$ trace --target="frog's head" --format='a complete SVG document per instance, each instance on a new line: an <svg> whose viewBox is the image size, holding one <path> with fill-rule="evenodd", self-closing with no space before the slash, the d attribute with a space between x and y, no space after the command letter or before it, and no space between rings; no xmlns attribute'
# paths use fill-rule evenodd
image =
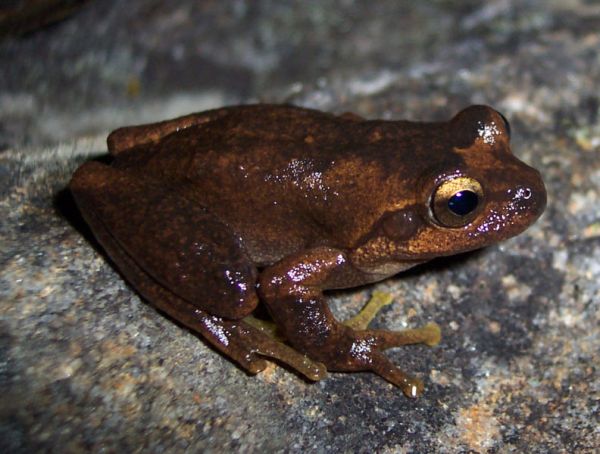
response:
<svg viewBox="0 0 600 454"><path fill-rule="evenodd" d="M508 121L498 112L486 106L472 106L457 114L447 125L447 135L450 148L447 153L421 176L421 183L417 185L414 209L421 221L418 230L403 246L404 252L414 257L428 258L476 249L517 235L533 223L542 213L546 204L546 191L539 172L516 158L509 149L510 129Z"/></svg>

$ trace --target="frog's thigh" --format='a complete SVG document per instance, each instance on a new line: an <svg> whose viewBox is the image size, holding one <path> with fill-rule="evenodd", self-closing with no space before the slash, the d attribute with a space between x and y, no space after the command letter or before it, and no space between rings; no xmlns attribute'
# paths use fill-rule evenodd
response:
<svg viewBox="0 0 600 454"><path fill-rule="evenodd" d="M99 222L92 211L86 211L86 217L94 229L96 237L130 284L147 300L155 307L202 336L214 347L235 361L248 372L257 373L264 369L267 365L266 361L258 356L244 325L238 322L230 321L207 313L179 297L158 283L143 270L137 264L114 240L102 222Z"/></svg>
<svg viewBox="0 0 600 454"><path fill-rule="evenodd" d="M192 197L191 188L182 186L175 188L160 184L145 183L125 172L96 162L89 162L78 169L71 182L70 187L81 211L95 233L101 228L109 234L99 241L108 252L116 246L124 251L144 271L163 286L190 303L214 315L232 319L237 319L249 314L255 307L258 301L255 289L257 271L245 253L239 239L230 229L204 208Z"/></svg>

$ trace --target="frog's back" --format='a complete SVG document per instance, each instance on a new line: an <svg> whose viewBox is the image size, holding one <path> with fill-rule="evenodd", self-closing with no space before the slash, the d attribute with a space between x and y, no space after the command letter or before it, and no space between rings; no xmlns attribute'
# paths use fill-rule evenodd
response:
<svg viewBox="0 0 600 454"><path fill-rule="evenodd" d="M205 207L219 219L229 225L243 238L254 261L263 263L273 261L321 236L313 222L303 212L302 188L294 185L301 172L315 172L314 162L310 155L318 154L317 147L310 147L310 134L323 136L325 129L329 138L337 127L338 118L331 114L290 106L251 105L223 108L153 124L121 128L110 135L108 141L110 151L114 158L112 166L135 175L150 185L170 186L181 197L193 198L197 204ZM301 156L303 161L293 160Z"/></svg>
<svg viewBox="0 0 600 454"><path fill-rule="evenodd" d="M286 105L264 105L259 104L222 108L190 115L158 123L120 128L112 132L107 140L110 153L115 157L115 167L138 169L143 167L145 173L155 176L167 173L170 179L177 176L217 173L225 163L235 167L248 161L261 162L261 169L267 172L286 158L293 159L299 155L306 159L326 154L327 150L340 147L347 138L343 131L348 120L325 112Z"/></svg>
<svg viewBox="0 0 600 454"><path fill-rule="evenodd" d="M235 130L235 134L248 130L254 130L256 134L262 134L266 139L270 136L280 134L290 138L298 137L308 130L315 130L318 124L337 119L334 115L316 110L287 105L256 104L221 108L187 115L173 119L149 124L122 127L112 132L107 139L109 152L114 156L119 156L143 146L147 147L157 144L173 133L179 134L186 129L194 130L198 128L210 135L216 135L229 129Z"/></svg>
<svg viewBox="0 0 600 454"><path fill-rule="evenodd" d="M380 185L403 161L380 143L368 145L370 131L381 133L382 122L361 121L357 117L336 115L290 106L253 105L227 108L189 116L179 120L185 129L173 129L175 124L158 124L162 131L173 130L154 142L139 144L125 152L116 153L115 166L134 170L143 178L173 186L178 191L185 187L186 193L208 209L243 237L252 255L259 262L269 262L297 250L316 245L348 247L365 232L363 226L372 224L380 216L390 191L397 198L405 197L399 190L387 191L389 187ZM394 130L394 144L398 150L399 138Z"/></svg>

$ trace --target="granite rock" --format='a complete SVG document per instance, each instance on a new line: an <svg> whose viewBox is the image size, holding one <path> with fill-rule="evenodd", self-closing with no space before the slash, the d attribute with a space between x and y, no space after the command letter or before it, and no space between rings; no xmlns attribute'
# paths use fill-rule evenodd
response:
<svg viewBox="0 0 600 454"><path fill-rule="evenodd" d="M327 1L311 3L286 1L182 2L97 0L88 3L71 18L32 34L0 42L0 370L0 448L1 452L222 451L260 452L598 452L600 448L600 204L600 6L583 0L555 1L377 2ZM487 103L501 110L513 123L513 152L542 172L550 195L547 211L533 227L511 241L467 255L435 261L373 286L332 294L332 308L340 318L357 312L374 288L393 294L397 302L379 314L374 325L397 330L435 320L443 329L442 344L433 348L418 346L390 351L395 362L425 378L426 392L417 400L408 400L398 390L372 374L334 374L314 385L275 365L251 378L189 331L156 312L127 286L98 247L65 189L73 169L86 160L106 153L105 137L113 127L156 120L222 105L260 101L287 102L336 112L353 111L368 118L446 119L468 104Z"/></svg>

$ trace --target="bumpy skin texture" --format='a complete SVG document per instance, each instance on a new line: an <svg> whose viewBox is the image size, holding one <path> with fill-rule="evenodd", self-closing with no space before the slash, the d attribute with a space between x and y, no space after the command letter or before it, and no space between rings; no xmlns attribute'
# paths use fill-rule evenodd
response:
<svg viewBox="0 0 600 454"><path fill-rule="evenodd" d="M418 395L422 385L391 364L381 352L386 348L415 342L435 343L426 332L399 333L351 328L333 319L323 296L323 290L351 287L377 281L429 259L479 248L518 234L536 220L545 208L546 194L540 175L510 153L508 124L493 108L472 105L445 123L368 120L352 115L339 116L291 106L256 105L224 108L155 124L117 129L108 138L111 166L91 161L79 167L69 184L79 207L103 247L126 278L150 302L201 335L252 373L265 367L260 355L281 359L313 380L323 377L326 370L372 370L403 389L407 395ZM447 226L436 217L432 199L441 186L458 178L476 180L481 188L476 205L464 225ZM242 320L255 309L260 298L266 305L275 322L295 351Z"/></svg>

